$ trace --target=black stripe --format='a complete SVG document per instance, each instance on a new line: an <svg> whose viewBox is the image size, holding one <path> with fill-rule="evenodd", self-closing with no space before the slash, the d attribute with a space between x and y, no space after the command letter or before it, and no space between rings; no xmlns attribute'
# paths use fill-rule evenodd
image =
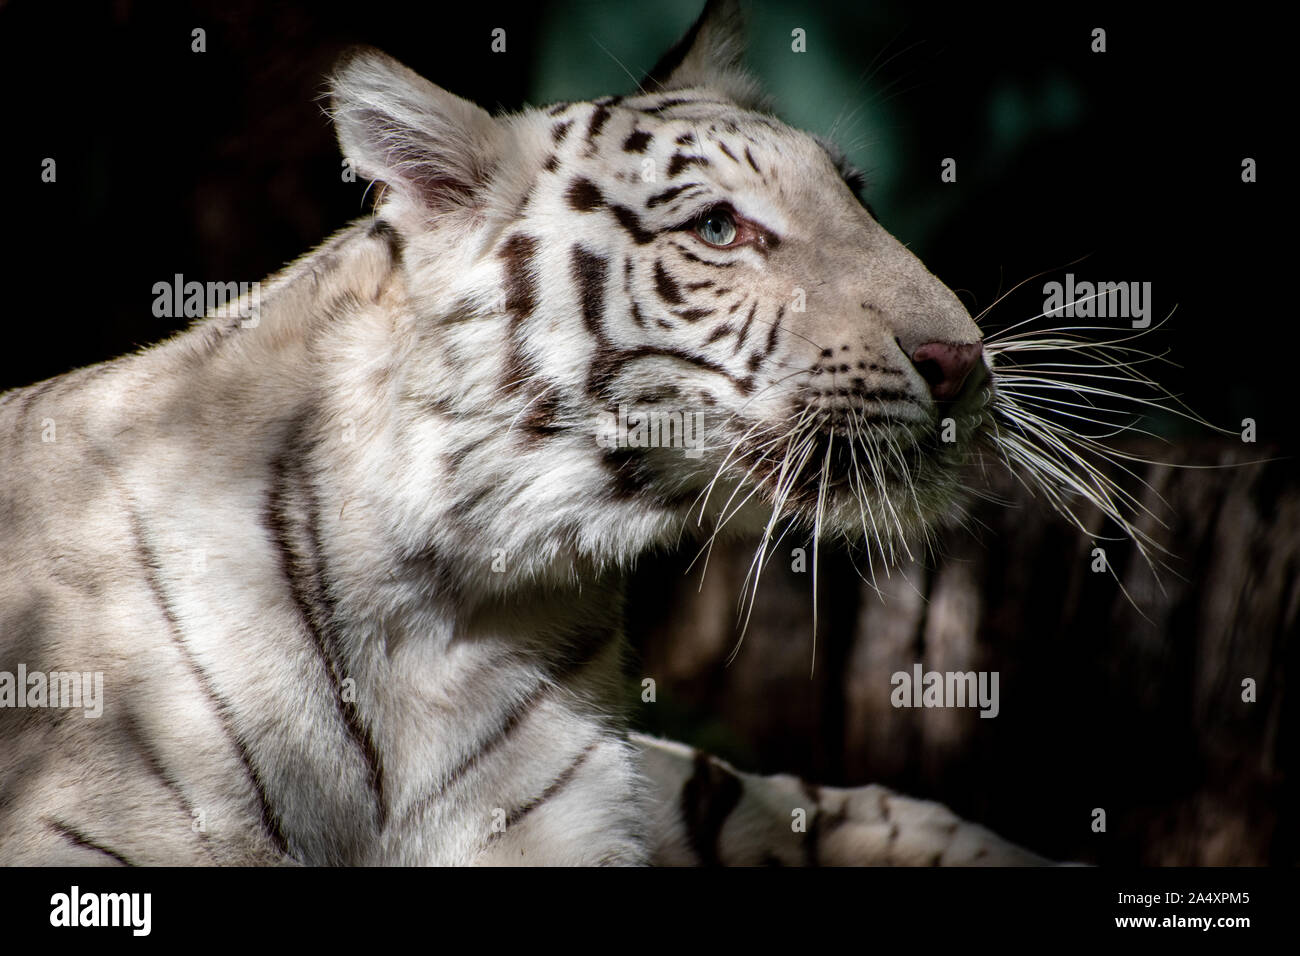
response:
<svg viewBox="0 0 1300 956"><path fill-rule="evenodd" d="M751 307L747 317L741 328L733 354L738 354L745 342L750 328L755 316L758 302L755 300Z"/></svg>
<svg viewBox="0 0 1300 956"><path fill-rule="evenodd" d="M639 245L644 245L655 239L655 233L644 228L636 214L626 207L616 204L610 204L610 210L619 224L631 237Z"/></svg>
<svg viewBox="0 0 1300 956"><path fill-rule="evenodd" d="M500 725L485 737L427 793L413 804L403 817L408 820L424 813L434 802L478 765L489 754L504 744L532 710L543 701L548 694L552 685L548 683L538 683L528 695L513 705Z"/></svg>
<svg viewBox="0 0 1300 956"><path fill-rule="evenodd" d="M651 133L638 129L634 129L625 140L622 147L624 152L635 153L645 153L653 138Z"/></svg>
<svg viewBox="0 0 1300 956"><path fill-rule="evenodd" d="M640 358L659 356L685 361L725 377L743 394L747 394L754 388L751 378L738 379L723 367L702 357L678 350L645 346L629 349L616 349L610 345L603 326L606 281L609 261L575 244L571 251L571 271L578 288L580 305L585 323L596 344L588 379L588 392L600 393L621 365Z"/></svg>
<svg viewBox="0 0 1300 956"><path fill-rule="evenodd" d="M598 187L588 179L580 177L573 181L564 195L571 209L581 212L590 212L601 207L604 203L603 197Z"/></svg>
<svg viewBox="0 0 1300 956"><path fill-rule="evenodd" d="M688 183L668 188L653 195L647 200L646 205L648 209L669 202L683 192L689 189L698 187L699 183Z"/></svg>
<svg viewBox="0 0 1300 956"><path fill-rule="evenodd" d="M706 358L677 349L664 347L641 346L627 349L612 349L607 347L599 353L593 363L589 380L589 389L596 393L601 393L622 365L645 358L663 357L685 362L728 379L742 395L748 395L752 390L755 382L749 377L739 379L724 367Z"/></svg>
<svg viewBox="0 0 1300 956"><path fill-rule="evenodd" d="M734 267L737 263L728 261L719 262L710 260L700 257L685 247L675 242L671 244L680 252L683 257L689 261L717 268L729 268Z"/></svg>
<svg viewBox="0 0 1300 956"><path fill-rule="evenodd" d="M554 143L558 145L563 141L572 125L572 120L568 120L554 124L552 128L552 139Z"/></svg>
<svg viewBox="0 0 1300 956"><path fill-rule="evenodd" d="M527 218L537 185L536 178L529 186L522 199L516 204L512 221L516 222L521 221Z"/></svg>
<svg viewBox="0 0 1300 956"><path fill-rule="evenodd" d="M565 193L565 198L569 206L576 211L587 213L595 211L605 206L605 199L597 186L588 179L580 177L573 181ZM619 204L610 204L609 208L618 223L631 237L639 245L647 244L654 239L655 233L644 228L636 214L629 209Z"/></svg>
<svg viewBox="0 0 1300 956"><path fill-rule="evenodd" d="M785 312L785 307L783 304L779 309L774 321L772 323L769 332L765 347L764 357L770 356L776 346L781 328L780 324Z"/></svg>
<svg viewBox="0 0 1300 956"><path fill-rule="evenodd" d="M481 487L457 499L448 507L447 512L449 517L458 521L465 518L496 491L496 487L490 484Z"/></svg>
<svg viewBox="0 0 1300 956"><path fill-rule="evenodd" d="M608 268L608 260L575 244L571 252L571 271L578 287L581 309L585 324L599 346L607 343L603 327L605 285Z"/></svg>
<svg viewBox="0 0 1300 956"><path fill-rule="evenodd" d="M390 256L395 264L401 261L404 249L404 239L386 219L376 218L373 222L368 233L369 237L381 239L387 244Z"/></svg>
<svg viewBox="0 0 1300 956"><path fill-rule="evenodd" d="M504 263L506 300L505 307L518 320L527 319L532 313L537 303L537 295L533 261L538 243L534 237L519 232L510 236L502 246L499 254Z"/></svg>
<svg viewBox="0 0 1300 956"><path fill-rule="evenodd" d="M279 556L281 569L289 584L290 594L331 681L331 694L349 735L360 750L367 767L367 777L377 805L378 824L382 830L388 815L383 764L371 730L355 701L344 700L337 641L336 607L326 572L319 531L319 505L308 478L290 461L291 457L302 461L308 453L296 432L286 440L287 453L271 462L271 479L264 515ZM303 533L308 554L302 555L294 548L285 492L292 483L305 511Z"/></svg>
<svg viewBox="0 0 1300 956"><path fill-rule="evenodd" d="M682 787L680 808L690 844L703 866L721 866L720 839L721 831L727 818L739 803L743 792L743 784L735 775L701 751L696 751L694 762L694 774Z"/></svg>
<svg viewBox="0 0 1300 956"><path fill-rule="evenodd" d="M656 290L661 299L671 305L681 304L683 300L680 290L673 279L664 268L661 261L656 259L654 266L654 280Z"/></svg>
<svg viewBox="0 0 1300 956"><path fill-rule="evenodd" d="M89 838L76 829L65 823L44 817L43 822L54 831L75 845L105 854L124 866L133 867L137 865L124 855Z"/></svg>
<svg viewBox="0 0 1300 956"><path fill-rule="evenodd" d="M706 339L704 345L708 346L730 334L734 331L730 325L725 322L715 327Z"/></svg>
<svg viewBox="0 0 1300 956"><path fill-rule="evenodd" d="M593 152L595 148L595 141L611 115L610 108L600 104L591 114L586 134L586 139L589 148L588 153Z"/></svg>
<svg viewBox="0 0 1300 956"><path fill-rule="evenodd" d="M155 748L142 731L134 713L128 709L123 716L123 734L133 745L140 754L151 771L176 798L182 808L188 829L192 832L196 833L200 842L207 843L208 837L206 830L193 831L194 812L195 808L174 776L163 764Z"/></svg>
<svg viewBox="0 0 1300 956"><path fill-rule="evenodd" d="M593 741L545 788L541 794L511 812L506 819L506 832L530 813L562 791L574 778L579 770L601 741Z"/></svg>
<svg viewBox="0 0 1300 956"><path fill-rule="evenodd" d="M605 450L599 460L610 481L608 491L615 499L626 500L652 498L662 505L668 507L654 491L654 477L647 467L643 450L631 448L615 448Z"/></svg>
<svg viewBox="0 0 1300 956"><path fill-rule="evenodd" d="M669 162L666 175L670 179L674 178L684 170L695 165L706 167L711 165L708 159L702 156L674 153Z"/></svg>
<svg viewBox="0 0 1300 956"><path fill-rule="evenodd" d="M689 323L693 323L712 315L715 310L702 308L692 308L694 309L677 310L672 313L679 318ZM711 338L706 344L716 341L716 338ZM723 333L731 331L727 327Z"/></svg>
<svg viewBox="0 0 1300 956"><path fill-rule="evenodd" d="M287 842L278 813L272 807L263 781L245 741L234 725L234 719L230 705L217 691L208 675L200 666L182 635L177 618L161 582L161 566L148 541L143 523L132 504L127 505L136 547L137 556L144 570L144 577L169 627L169 634L218 716L228 740L238 756L251 783L259 808L259 816L264 831L279 852L288 855Z"/></svg>
<svg viewBox="0 0 1300 956"><path fill-rule="evenodd" d="M552 389L531 400L520 422L525 436L534 441L546 438L565 431L567 427L561 422L562 403Z"/></svg>
<svg viewBox="0 0 1300 956"><path fill-rule="evenodd" d="M685 105L693 103L698 101L687 98L682 98L678 97L665 99L653 106L640 108L639 111L648 114L655 115L681 105Z"/></svg>
<svg viewBox="0 0 1300 956"><path fill-rule="evenodd" d="M538 240L529 235L515 233L505 241L499 254L503 261L505 293L505 307L511 316L507 336L506 356L503 371L503 387L509 391L517 391L522 385L538 373L537 367L526 349L521 325L532 315L538 300L534 262Z"/></svg>

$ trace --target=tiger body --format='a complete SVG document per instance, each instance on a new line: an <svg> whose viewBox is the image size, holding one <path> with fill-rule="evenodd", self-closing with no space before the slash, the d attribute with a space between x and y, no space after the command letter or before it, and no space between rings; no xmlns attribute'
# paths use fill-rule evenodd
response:
<svg viewBox="0 0 1300 956"><path fill-rule="evenodd" d="M0 667L104 673L103 717L58 708L0 708L0 862L462 864L1040 862L940 807L871 787L841 791L745 774L680 746L627 733L623 579L639 555L676 545L684 533L764 534L783 505L810 531L905 536L941 518L964 446L929 441L937 415L933 384L907 357L925 342L978 343L978 331L954 296L865 212L824 144L742 104L748 89L737 73L701 78L701 58L723 56L731 34L704 20L661 90L492 118L375 53L352 58L335 78L333 113L345 154L387 190L377 210L264 284L250 317L214 316L149 350L6 394L0 402L4 481L0 493ZM778 451L785 423L815 415L831 423L798 453L828 474L838 460L834 422L873 420L913 465L908 482L793 484L762 450ZM707 451L696 459L675 448L612 448L594 438L619 406L702 409ZM713 248L684 229L724 198L737 244ZM981 422L981 370L943 409L972 432ZM893 525L869 529L857 500L866 495ZM824 824L801 831L789 822L800 808Z"/></svg>

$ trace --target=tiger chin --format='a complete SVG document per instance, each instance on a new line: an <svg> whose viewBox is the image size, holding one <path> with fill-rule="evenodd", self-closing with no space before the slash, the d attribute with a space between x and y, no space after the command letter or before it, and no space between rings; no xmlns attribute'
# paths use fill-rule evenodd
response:
<svg viewBox="0 0 1300 956"><path fill-rule="evenodd" d="M637 556L695 534L757 532L769 541L790 521L823 537L873 541L913 536L947 510L959 467L986 429L991 382L978 328L954 295L875 220L857 194L861 178L831 145L777 121L740 65L743 45L734 4L715 2L633 93L491 116L374 50L353 51L336 70L329 109L345 158L379 189L376 210L258 287L258 295L150 349L0 396L0 672L101 674L101 716L63 706L63 677L38 702L12 679L0 685L0 862L8 864L1037 864L1045 861L936 805L873 786L841 789L748 774L692 748L627 732L622 622L624 577ZM666 415L668 441L598 440L620 408ZM819 824L791 828L795 810Z"/></svg>

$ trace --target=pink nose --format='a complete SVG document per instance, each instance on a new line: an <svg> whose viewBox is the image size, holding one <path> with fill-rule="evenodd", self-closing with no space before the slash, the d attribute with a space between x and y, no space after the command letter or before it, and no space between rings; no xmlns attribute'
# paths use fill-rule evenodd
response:
<svg viewBox="0 0 1300 956"><path fill-rule="evenodd" d="M980 361L982 353L982 342L955 344L934 342L921 345L911 354L911 361L929 385L932 396L939 401L950 400L958 394L970 373Z"/></svg>

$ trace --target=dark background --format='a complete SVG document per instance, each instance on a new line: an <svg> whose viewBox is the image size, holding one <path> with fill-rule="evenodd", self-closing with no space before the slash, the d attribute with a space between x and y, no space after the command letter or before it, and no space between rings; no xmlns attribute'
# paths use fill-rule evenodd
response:
<svg viewBox="0 0 1300 956"><path fill-rule="evenodd" d="M1072 269L1078 277L1152 282L1158 317L1178 306L1168 326L1184 373L1170 372L1167 383L1220 425L1255 416L1267 438L1282 439L1292 373L1284 252L1290 252L1280 184L1287 174L1270 151L1279 121L1283 31L1260 11L1212 20L1108 6L918 6L896 0L871 4L771 2L755 4L750 64L770 85L786 118L824 134L842 110L857 114L835 132L873 181L867 196L884 223L977 311L1022 278L1090 256ZM341 49L358 41L383 48L441 85L492 109L630 89L620 62L638 77L693 19L699 3L384 3L121 3L12 2L0 9L0 80L5 102L5 180L24 215L13 218L3 265L8 317L0 387L29 383L159 339L184 322L152 317L152 286L177 272L206 282L262 279L364 211L362 184L342 183L338 151L321 108L325 76ZM986 327L1008 324L1042 309L1041 280L991 313ZM958 183L939 183L939 164L945 156L958 159ZM1259 183L1242 184L1239 165L1246 155L1259 161ZM1091 28L1108 30L1108 53L1089 53ZM809 53L789 53L789 31L806 29ZM490 53L490 31L507 29L507 53ZM39 181L45 156L58 162L57 184ZM192 28L207 30L207 53L190 52Z"/></svg>
<svg viewBox="0 0 1300 956"><path fill-rule="evenodd" d="M999 305L982 324L990 331L1041 311L1043 282L1071 269L1079 279L1152 282L1157 321L1178 307L1157 339L1179 364L1160 378L1215 424L1235 429L1245 416L1257 419L1261 442L1244 458L1295 453L1289 199L1275 128L1292 123L1282 105L1287 31L1259 7L1204 15L1098 4L940 7L890 0L872 3L756 3L749 65L768 82L787 120L839 139L869 176L867 197L885 224L978 312L1017 281L1054 269ZM1168 540L1182 551L1187 588L1155 625L1118 607L1065 560L1087 541L1030 505L983 515L1002 535L969 556L982 570L980 626L967 637L994 665L1038 676L1035 707L1083 697L1068 715L1030 708L968 735L935 737L918 724L893 735L888 712L866 728L850 688L827 689L836 661L850 670L868 604L844 559L828 563L829 660L816 680L807 680L806 585L788 580L764 589L764 623L735 668L722 667L730 642L728 556L712 603L667 615L665 594L681 590L683 555L652 561L638 579L636 637L644 670L662 675L661 708L638 715L640 724L696 740L754 769L793 771L841 784L878 780L945 801L1049 853L1108 862L1296 862L1296 838L1286 819L1293 712L1280 709L1283 664L1295 655L1294 526L1276 518L1295 503L1296 469L1289 458L1263 472L1200 473ZM339 153L321 109L325 75L342 48L358 42L379 46L444 87L493 109L624 91L693 20L698 3L253 4L122 3L0 2L0 86L4 100L3 182L8 186L0 389L35 381L164 338L185 321L152 317L154 282L260 280L365 211L364 184L342 183ZM1206 703L1204 667L1213 668L1223 699L1230 698L1244 652L1273 696L1272 708L1236 721ZM1149 426L1176 441L1168 457L1201 464L1225 453L1202 429L1159 417ZM1197 599L1226 586L1211 562L1257 570L1214 621ZM1104 848L1088 843L1087 811L1102 803L1118 819ZM723 635L684 666L672 656L702 631ZM939 182L942 158L957 158L958 182ZM1258 160L1259 183L1241 183L1242 158ZM1090 53L1091 29L1107 29L1108 52ZM808 53L790 53L792 28L807 30ZM492 28L507 29L507 53L489 51ZM57 183L40 182L43 158L57 159ZM191 52L192 28L206 29L206 53ZM791 632L795 653L764 655ZM775 684L753 676L759 667L783 668ZM1228 506L1236 496L1252 503L1248 521ZM941 583L943 563L917 573ZM1244 604L1270 612L1248 622Z"/></svg>

